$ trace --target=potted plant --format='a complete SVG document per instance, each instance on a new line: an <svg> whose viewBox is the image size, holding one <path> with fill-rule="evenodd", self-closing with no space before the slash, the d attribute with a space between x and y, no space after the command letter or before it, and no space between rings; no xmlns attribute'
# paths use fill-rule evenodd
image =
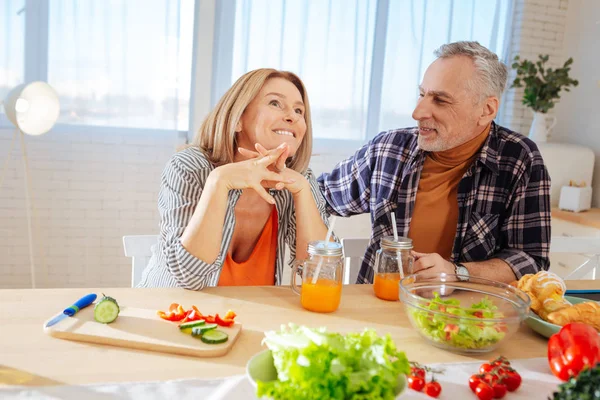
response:
<svg viewBox="0 0 600 400"><path fill-rule="evenodd" d="M539 60L535 63L528 60L522 60L517 54L511 67L517 70L517 75L512 83L511 88L518 87L525 87L522 103L533 110L534 118L530 129L529 136L533 141L544 142L547 140L548 132L554 126L556 119L549 129L546 124L546 113L553 108L560 96L560 90L569 91L569 86L578 86L578 81L570 78L569 73L573 59L569 58L562 67L554 69L550 68L545 68L545 63L549 60L549 55L539 55Z"/></svg>

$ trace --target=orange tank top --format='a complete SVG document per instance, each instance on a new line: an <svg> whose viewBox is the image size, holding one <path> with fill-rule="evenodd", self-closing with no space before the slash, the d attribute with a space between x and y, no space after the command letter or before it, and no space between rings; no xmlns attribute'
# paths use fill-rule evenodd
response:
<svg viewBox="0 0 600 400"><path fill-rule="evenodd" d="M233 260L229 251L223 264L218 286L266 286L275 284L275 270L277 243L278 223L276 207L273 207L273 210L249 258L245 261L239 263Z"/></svg>

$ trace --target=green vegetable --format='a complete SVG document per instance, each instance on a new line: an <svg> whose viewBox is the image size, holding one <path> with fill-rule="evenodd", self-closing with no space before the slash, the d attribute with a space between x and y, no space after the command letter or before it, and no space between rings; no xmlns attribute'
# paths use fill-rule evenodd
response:
<svg viewBox="0 0 600 400"><path fill-rule="evenodd" d="M280 332L272 331L266 332L263 341L272 351L275 367L278 373L278 379L270 382L258 382L257 397L265 396L277 399L357 399L394 399L397 393L403 388L404 380L400 375L409 373L410 369L408 361L404 353L398 350L389 335L381 337L372 329L366 329L361 333L342 334L327 332L325 328L313 329L293 324L282 327Z"/></svg>
<svg viewBox="0 0 600 400"><path fill-rule="evenodd" d="M220 330L214 329L215 330L211 330L204 332L200 338L204 343L211 344L218 344L226 342L228 339L228 335L224 332Z"/></svg>
<svg viewBox="0 0 600 400"><path fill-rule="evenodd" d="M205 320L198 320L196 321L190 321L179 325L179 328L182 333L191 334L192 334L193 328L201 326L205 324Z"/></svg>
<svg viewBox="0 0 600 400"><path fill-rule="evenodd" d="M469 308L460 307L460 301L456 299L442 299L438 293L434 293L434 298L422 309L412 307L409 311L413 320L423 334L433 341L465 349L479 349L488 347L502 340L506 334L506 324L478 319L498 319L503 317L502 313L497 311L497 308L490 299L486 297L479 302L474 304ZM425 310L437 311L432 313Z"/></svg>
<svg viewBox="0 0 600 400"><path fill-rule="evenodd" d="M96 304L94 308L94 317L97 322L108 324L114 322L117 318L119 314L120 310L117 302L114 298L104 295Z"/></svg>
<svg viewBox="0 0 600 400"><path fill-rule="evenodd" d="M216 324L202 324L204 325L197 326L192 328L192 336L201 336L206 332L217 328L219 326Z"/></svg>
<svg viewBox="0 0 600 400"><path fill-rule="evenodd" d="M592 368L587 368L580 373L577 377L573 377L563 384L559 385L559 391L553 393L553 397L548 399L559 400L595 400L600 399L600 364L598 364Z"/></svg>

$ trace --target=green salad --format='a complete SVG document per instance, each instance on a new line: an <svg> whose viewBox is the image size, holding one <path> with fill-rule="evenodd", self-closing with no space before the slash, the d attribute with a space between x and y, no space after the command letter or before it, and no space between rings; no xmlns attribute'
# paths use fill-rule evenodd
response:
<svg viewBox="0 0 600 400"><path fill-rule="evenodd" d="M474 304L469 308L460 307L460 301L456 299L442 299L436 291L428 304L421 307L438 313L435 313L411 307L409 311L412 315L413 320L420 329L421 333L436 342L449 345L453 347L467 349L479 349L486 348L502 340L506 334L508 328L504 322L478 321L476 319L497 319L505 317L487 296L479 302ZM464 321L461 317L465 317Z"/></svg>
<svg viewBox="0 0 600 400"><path fill-rule="evenodd" d="M257 397L265 396L277 399L393 399L403 387L405 379L399 375L410 373L409 363L404 353L398 350L389 335L381 337L372 329L366 329L361 333L342 334L327 332L325 328L314 329L290 324L279 331L266 332L263 341L272 352L275 367L278 374L278 379L270 382L257 382Z"/></svg>

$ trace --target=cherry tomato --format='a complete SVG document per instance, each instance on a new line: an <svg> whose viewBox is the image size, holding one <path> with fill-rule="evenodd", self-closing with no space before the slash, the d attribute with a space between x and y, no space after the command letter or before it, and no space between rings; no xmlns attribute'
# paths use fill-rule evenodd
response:
<svg viewBox="0 0 600 400"><path fill-rule="evenodd" d="M501 382L505 385L506 385L508 391L511 392L515 391L520 387L522 380L522 379L518 372L511 370L512 371L507 371L503 378Z"/></svg>
<svg viewBox="0 0 600 400"><path fill-rule="evenodd" d="M492 388L494 393L494 397L495 399L499 399L503 398L506 394L507 392L507 388L505 384L501 383L493 383Z"/></svg>
<svg viewBox="0 0 600 400"><path fill-rule="evenodd" d="M493 391L492 387L485 383L480 383L477 387L475 391L476 395L479 400L489 400L493 399L494 393L494 389Z"/></svg>
<svg viewBox="0 0 600 400"><path fill-rule="evenodd" d="M502 356L499 357L491 361L490 364L494 366L510 366L510 361L506 358Z"/></svg>
<svg viewBox="0 0 600 400"><path fill-rule="evenodd" d="M440 394L442 390L440 383L436 381L432 381L428 383L427 383L424 388L426 394L430 397L437 398Z"/></svg>
<svg viewBox="0 0 600 400"><path fill-rule="evenodd" d="M481 380L486 383L490 385L494 384L494 383L498 382L499 378L498 375L491 373L484 373Z"/></svg>
<svg viewBox="0 0 600 400"><path fill-rule="evenodd" d="M413 375L409 375L408 378L408 387L413 390L420 392L422 391L424 386L425 386L425 380L421 377Z"/></svg>
<svg viewBox="0 0 600 400"><path fill-rule="evenodd" d="M411 367L411 375L417 376L425 379L426 373L425 369L417 367Z"/></svg>
<svg viewBox="0 0 600 400"><path fill-rule="evenodd" d="M474 374L470 377L469 382L469 386L472 391L475 392L476 389L479 384L483 382L482 377L482 376L478 374Z"/></svg>
<svg viewBox="0 0 600 400"><path fill-rule="evenodd" d="M494 368L494 366L488 363L485 363L481 365L479 371L482 375L483 374L491 372Z"/></svg>

